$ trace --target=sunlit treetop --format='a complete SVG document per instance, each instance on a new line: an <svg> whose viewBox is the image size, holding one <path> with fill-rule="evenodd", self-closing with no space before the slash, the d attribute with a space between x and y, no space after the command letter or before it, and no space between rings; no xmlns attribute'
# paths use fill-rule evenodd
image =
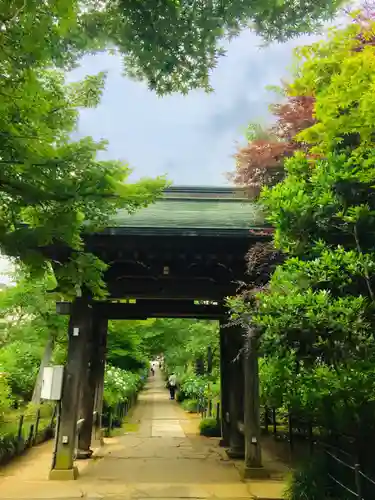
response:
<svg viewBox="0 0 375 500"><path fill-rule="evenodd" d="M375 111L373 95L375 78L375 44L375 23L369 18L367 23L354 23L343 29L333 29L328 40L315 43L297 50L299 65L295 80L290 87L290 95L305 95L314 96L316 100L314 111L316 123L299 134L296 138L311 145L313 153L324 154L331 152L340 152L349 149L357 149L358 154L368 147L372 148L374 144L373 132Z"/></svg>
<svg viewBox="0 0 375 500"><path fill-rule="evenodd" d="M374 24L369 18L368 23L354 23L342 29L333 29L328 39L300 49L296 52L300 62L294 82L290 86L290 94L312 96L315 100L314 115L316 122L298 134L296 139L304 142L308 148L306 152L300 152L285 162L286 178L272 189L264 189L262 199L275 230L275 242L285 251L303 256L320 241L333 247L339 243L350 249L354 248L361 252L374 252L375 211L374 138L375 116L374 86L375 82L375 47L372 42L375 38Z"/></svg>

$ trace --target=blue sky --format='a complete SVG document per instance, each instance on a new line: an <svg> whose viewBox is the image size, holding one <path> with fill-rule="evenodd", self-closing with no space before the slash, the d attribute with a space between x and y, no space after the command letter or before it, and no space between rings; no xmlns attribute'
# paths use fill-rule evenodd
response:
<svg viewBox="0 0 375 500"><path fill-rule="evenodd" d="M241 138L243 129L250 122L266 123L270 119L267 105L275 100L275 95L265 89L267 85L280 83L280 79L287 76L291 67L293 47L313 41L311 37L305 37L283 44L274 44L266 48L260 48L261 40L252 33L245 32L229 44L227 53L213 73L211 81L215 90L213 94L195 91L184 97L177 94L160 98L148 90L146 84L132 81L122 76L121 58L103 54L85 58L80 68L72 72L71 79L79 79L86 74L94 74L100 71L108 71L106 87L101 104L98 108L83 111L80 119L78 135L90 135L97 139L106 138L109 142L108 150L103 156L107 159L119 159L127 161L134 170L131 179L147 176L166 175L174 184L193 185L224 185L228 182L225 174L234 168L233 155Z"/></svg>

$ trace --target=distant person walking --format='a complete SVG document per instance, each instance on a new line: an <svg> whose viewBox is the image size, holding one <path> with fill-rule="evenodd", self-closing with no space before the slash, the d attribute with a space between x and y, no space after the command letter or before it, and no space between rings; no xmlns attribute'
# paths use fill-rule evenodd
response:
<svg viewBox="0 0 375 500"><path fill-rule="evenodd" d="M175 399L175 394L176 390L177 380L176 376L173 372L169 377L168 383L168 387L170 392L170 399L173 400Z"/></svg>
<svg viewBox="0 0 375 500"><path fill-rule="evenodd" d="M154 376L156 371L156 363L157 362L153 361L150 363L150 367L151 375Z"/></svg>

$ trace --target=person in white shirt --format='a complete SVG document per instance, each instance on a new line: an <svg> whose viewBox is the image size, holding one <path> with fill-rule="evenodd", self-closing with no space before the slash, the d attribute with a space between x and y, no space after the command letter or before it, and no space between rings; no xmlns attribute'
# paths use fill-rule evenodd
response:
<svg viewBox="0 0 375 500"><path fill-rule="evenodd" d="M176 376L173 372L169 377L168 383L168 387L170 392L170 399L173 400L175 399L175 394L176 390L177 380Z"/></svg>

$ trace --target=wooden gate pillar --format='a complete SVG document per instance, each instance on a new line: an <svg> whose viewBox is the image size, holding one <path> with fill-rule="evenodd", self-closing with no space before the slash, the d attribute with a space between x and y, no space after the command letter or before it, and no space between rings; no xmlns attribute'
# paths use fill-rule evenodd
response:
<svg viewBox="0 0 375 500"><path fill-rule="evenodd" d="M76 479L78 476L78 471L74 464L74 459L76 444L76 436L79 407L80 390L83 372L83 365L85 358L85 351L91 335L92 321L92 307L86 296L75 300L71 305L69 328L69 336L67 360L64 372L63 392L62 396L60 416L56 432L56 441L52 467L49 478L57 480Z"/></svg>
<svg viewBox="0 0 375 500"><path fill-rule="evenodd" d="M77 459L86 459L91 457L93 452L90 448L91 444L94 419L94 410L97 388L99 384L103 385L104 379L104 360L105 353L102 352L103 334L106 338L106 328L103 332L103 319L94 312L94 319L92 331L92 336L88 353L86 368L86 378L81 393L81 413L79 417L83 419L83 423L79 435L77 455ZM99 424L96 420L95 425ZM105 319L105 325L108 323Z"/></svg>
<svg viewBox="0 0 375 500"><path fill-rule="evenodd" d="M245 418L244 422L245 438L245 477L250 478L264 476L266 471L262 469L261 447L260 440L261 435L260 424L260 415L259 382L258 359L258 340L253 331L246 341L245 362Z"/></svg>
<svg viewBox="0 0 375 500"><path fill-rule="evenodd" d="M221 412L221 432L222 438L220 442L220 446L229 447L230 441L229 442L230 432L229 419L230 413L229 409L230 387L230 361L228 349L228 337L229 329L225 326L227 320L223 318L220 322L220 374L221 396L221 402L220 406Z"/></svg>
<svg viewBox="0 0 375 500"><path fill-rule="evenodd" d="M98 322L98 332L100 340L99 351L99 362L96 383L96 388L94 409L97 414L97 418L96 427L98 431L99 429L101 444L102 442L102 437L101 433L102 425L103 403L104 397L104 380L106 359L107 341L108 319L102 317Z"/></svg>
<svg viewBox="0 0 375 500"><path fill-rule="evenodd" d="M244 420L244 381L243 344L243 333L241 328L237 326L232 326L228 329L227 346L227 350L229 358L230 373L229 420L229 448L226 452L230 458L244 458L244 436L241 432L239 426Z"/></svg>

